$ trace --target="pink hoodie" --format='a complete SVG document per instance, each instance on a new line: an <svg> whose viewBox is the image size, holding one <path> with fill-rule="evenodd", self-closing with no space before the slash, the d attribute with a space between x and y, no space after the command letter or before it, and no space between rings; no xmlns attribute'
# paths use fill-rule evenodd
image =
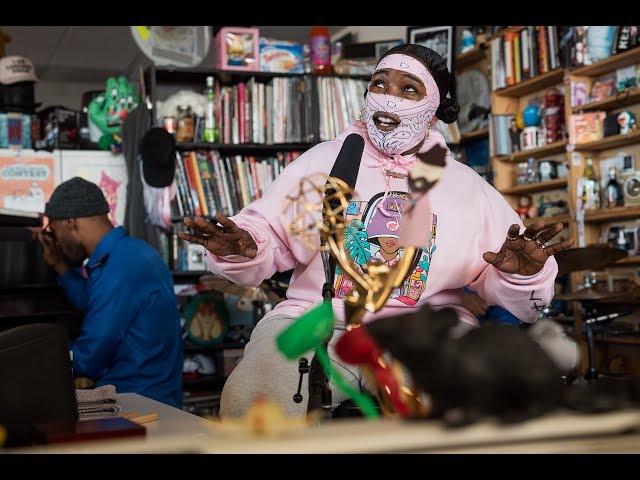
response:
<svg viewBox="0 0 640 480"><path fill-rule="evenodd" d="M435 307L452 306L458 310L461 319L474 325L479 324L472 314L460 306L463 287L467 286L476 292L490 304L502 306L523 321L532 323L538 317L540 308L552 300L557 269L556 259L550 258L538 274L528 277L503 273L485 262L482 256L487 251L497 252L505 240L509 226L515 223L522 225L520 218L499 193L473 170L448 155L446 167L440 180L427 195L432 211L432 228L436 233L429 248L425 248L418 264L403 286L392 294L384 309L376 314L367 314L363 320L401 313L427 303ZM397 226L386 220L380 209L374 208L382 200L386 206L405 202L408 186L406 178L390 178L389 196L383 199L386 186L380 163L388 159L370 143L364 125L356 121L334 140L321 143L301 155L284 170L262 197L231 218L237 225L251 233L258 247L255 259L236 256L220 257L207 252L207 262L211 271L242 285L256 286L276 272L294 269L286 300L277 305L262 321L276 314L298 316L320 301L324 275L320 254L306 247L300 240L291 237L279 219L285 196L292 194L303 176L318 172L329 174L345 137L351 133L357 133L365 139L365 148L355 189L360 200L350 213L362 220L365 234L361 234L358 251L351 254L361 262L370 257L394 265L402 251L398 249ZM348 280L337 271L334 285L336 293L333 303L336 314L343 321L343 298L352 288ZM443 136L433 129L420 151L426 151L437 142L446 147Z"/></svg>

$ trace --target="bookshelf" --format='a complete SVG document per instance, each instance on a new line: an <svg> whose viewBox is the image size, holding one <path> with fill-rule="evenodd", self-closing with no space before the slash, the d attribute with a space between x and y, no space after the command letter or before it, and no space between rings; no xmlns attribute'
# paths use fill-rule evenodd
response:
<svg viewBox="0 0 640 480"><path fill-rule="evenodd" d="M569 208L569 213L542 218L546 223L557 222L565 223L577 246L578 234L576 190L576 182L582 177L586 159L591 158L598 177L601 178L600 161L617 156L622 152L635 155L635 169L640 171L640 130L629 133L609 136L597 141L572 145L565 139L539 148L506 155L494 155L491 160L495 175L495 186L515 208L520 195L564 191ZM564 93L564 107L565 121L573 114L591 111L603 111L607 113L617 113L622 110L631 110L640 119L640 87L634 87L602 99L577 106L571 106L571 82L583 80L590 86L592 81L603 74L613 73L618 69L640 63L640 47L614 55L600 62L577 68L558 68L507 87L492 90L492 114L516 114L526 106L531 99L544 93L546 89L556 86ZM586 210L584 221L584 235L585 245L599 243L602 229L609 223L634 221L640 218L640 205L628 205L620 207ZM516 163L525 161L529 158L550 159L562 162L567 166L568 176L562 179L519 185L515 183ZM596 339L600 349L618 346L628 348L640 344L640 338L608 337ZM630 255L608 266L623 275L625 271L637 272L640 262L640 255ZM572 302L574 331L582 331L582 311L578 302ZM582 272L576 272L569 276L569 288L574 292L582 282ZM519 32L525 27L510 27L495 35L492 39L499 38L508 32ZM640 358L640 348L630 355ZM583 336L577 336L586 352ZM533 223L537 218L526 219L525 224ZM582 369L586 368L586 357L584 355ZM489 49L488 56L494 51Z"/></svg>
<svg viewBox="0 0 640 480"><path fill-rule="evenodd" d="M591 102L578 106L572 108L572 113L576 114L583 111L600 110L610 110L625 107L640 102L640 88L635 88L626 89L625 91L598 101Z"/></svg>
<svg viewBox="0 0 640 480"><path fill-rule="evenodd" d="M529 158L540 158L556 154L563 153L566 151L567 140L566 139L555 142L536 148L521 151L507 155L501 155L494 157L500 161L505 161L518 162L525 161Z"/></svg>
<svg viewBox="0 0 640 480"><path fill-rule="evenodd" d="M568 182L567 178L559 178L548 181L516 185L499 191L504 194L517 195L532 193L566 187Z"/></svg>
<svg viewBox="0 0 640 480"><path fill-rule="evenodd" d="M297 151L304 151L314 146L318 142L308 143L291 143L269 144L258 144L254 143L248 144L226 144L214 143L190 142L177 144L177 149L180 151L207 150L217 150L223 152L230 152L249 153L262 152Z"/></svg>
<svg viewBox="0 0 640 480"><path fill-rule="evenodd" d="M559 68L523 81L512 86L500 89L495 91L496 94L501 96L518 98L553 86L562 82L567 70Z"/></svg>
<svg viewBox="0 0 640 480"><path fill-rule="evenodd" d="M475 140L483 138L488 138L489 134L488 128L481 128L483 129L478 129L462 134L461 133L460 144L463 144Z"/></svg>

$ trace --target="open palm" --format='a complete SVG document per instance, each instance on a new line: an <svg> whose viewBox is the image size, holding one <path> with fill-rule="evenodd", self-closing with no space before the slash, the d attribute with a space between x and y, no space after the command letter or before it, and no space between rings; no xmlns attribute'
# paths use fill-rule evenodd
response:
<svg viewBox="0 0 640 480"><path fill-rule="evenodd" d="M531 276L541 271L549 257L572 246L574 242L571 238L546 247L547 243L562 231L563 226L560 222L549 226L539 220L525 229L522 235L519 235L520 225L512 224L507 233L507 238L498 252L486 252L483 256L485 261L504 273Z"/></svg>
<svg viewBox="0 0 640 480"><path fill-rule="evenodd" d="M214 218L219 225L210 222L201 217L185 218L184 224L193 230L193 235L182 231L178 235L180 238L189 242L202 245L210 252L218 256L237 255L243 256L249 258L255 258L257 251L257 246L251 235L245 230L240 228L231 220L219 212Z"/></svg>

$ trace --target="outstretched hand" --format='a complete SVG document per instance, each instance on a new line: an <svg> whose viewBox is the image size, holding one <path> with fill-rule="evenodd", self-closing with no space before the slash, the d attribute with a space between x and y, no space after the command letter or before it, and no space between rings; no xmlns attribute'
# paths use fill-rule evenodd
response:
<svg viewBox="0 0 640 480"><path fill-rule="evenodd" d="M238 255L253 259L257 254L257 246L251 235L247 231L240 228L231 220L219 212L214 218L219 225L210 222L201 217L197 216L192 219L185 216L184 224L193 230L194 234L183 232L178 233L178 236L185 241L202 245L211 253L219 256Z"/></svg>
<svg viewBox="0 0 640 480"><path fill-rule="evenodd" d="M548 226L542 221L538 220L525 229L522 235L519 235L520 225L512 224L507 233L507 237L498 253L490 252L483 253L483 257L485 261L504 273L531 276L541 271L549 257L572 246L574 242L572 238L547 246L548 242L558 235L563 230L563 223L558 223Z"/></svg>

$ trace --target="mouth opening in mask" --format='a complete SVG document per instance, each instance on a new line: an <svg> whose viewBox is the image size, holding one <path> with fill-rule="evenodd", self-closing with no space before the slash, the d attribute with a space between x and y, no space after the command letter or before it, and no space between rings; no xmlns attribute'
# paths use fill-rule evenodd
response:
<svg viewBox="0 0 640 480"><path fill-rule="evenodd" d="M393 113L381 111L378 111L373 114L373 119L374 123L379 130L386 132L392 131L400 125L401 121L400 117Z"/></svg>

